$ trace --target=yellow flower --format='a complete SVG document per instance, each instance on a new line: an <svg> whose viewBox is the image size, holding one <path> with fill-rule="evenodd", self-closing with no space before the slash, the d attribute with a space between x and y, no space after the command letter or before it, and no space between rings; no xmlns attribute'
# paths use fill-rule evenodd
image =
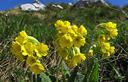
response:
<svg viewBox="0 0 128 82"><path fill-rule="evenodd" d="M57 20L55 24L55 26L57 29L58 30L62 27L64 26L64 22L61 20Z"/></svg>
<svg viewBox="0 0 128 82"><path fill-rule="evenodd" d="M85 27L82 24L79 29L77 26L78 25L70 25L72 24L68 21L66 21L58 20L55 24L55 26L58 32L57 35L56 46L57 44L58 53L67 63L69 67L73 67L78 66L76 65L87 58L83 55L85 54L81 54L80 52L80 48L82 45L83 47L86 42L84 36L87 35L87 31Z"/></svg>
<svg viewBox="0 0 128 82"><path fill-rule="evenodd" d="M110 55L110 52L107 52L103 54L102 57L102 58L106 58L110 57L111 53Z"/></svg>
<svg viewBox="0 0 128 82"><path fill-rule="evenodd" d="M44 66L42 64L38 63L32 63L34 64L30 65L30 70L36 74L39 74L45 70Z"/></svg>
<svg viewBox="0 0 128 82"><path fill-rule="evenodd" d="M78 34L79 33L83 36L87 35L87 30L82 24L78 30Z"/></svg>
<svg viewBox="0 0 128 82"><path fill-rule="evenodd" d="M113 46L111 47L110 48L110 53L113 54L115 53L115 47Z"/></svg>
<svg viewBox="0 0 128 82"><path fill-rule="evenodd" d="M67 63L70 68L72 68L76 67L79 62L80 64L80 62L85 60L86 59L85 55L81 53L77 53L73 58L68 61L67 62Z"/></svg>
<svg viewBox="0 0 128 82"><path fill-rule="evenodd" d="M75 57L79 59L80 61L84 61L86 58L84 54L80 53L78 53Z"/></svg>
<svg viewBox="0 0 128 82"><path fill-rule="evenodd" d="M77 62L72 59L71 60L67 60L66 62L68 66L68 67L73 68L77 66Z"/></svg>
<svg viewBox="0 0 128 82"><path fill-rule="evenodd" d="M12 42L11 50L12 54L14 54L18 59L22 61L25 60L27 65L29 66L30 70L36 74L38 74L45 70L43 65L40 63L39 58L43 56L46 56L47 54L48 48L49 50L48 46L42 43L41 43L35 38L31 36L28 36L25 31L21 31L17 37L16 36L15 41Z"/></svg>
<svg viewBox="0 0 128 82"><path fill-rule="evenodd" d="M36 57L32 56L28 56L26 62L26 64L31 65L34 63L38 62L37 61Z"/></svg>
<svg viewBox="0 0 128 82"><path fill-rule="evenodd" d="M112 22L108 22L104 24L106 25L105 26L108 31L112 29L116 29L117 25L117 24Z"/></svg>
<svg viewBox="0 0 128 82"><path fill-rule="evenodd" d="M110 43L106 42L104 42L103 44L102 42L101 50L103 54L102 57L109 57L110 55L115 53L115 47L114 46L110 46Z"/></svg>
<svg viewBox="0 0 128 82"><path fill-rule="evenodd" d="M74 45L75 47L79 47L84 46L86 42L84 37L83 37L79 35L75 37L74 41Z"/></svg>
<svg viewBox="0 0 128 82"><path fill-rule="evenodd" d="M103 41L102 46L101 48L103 49L101 49L103 53L105 53L109 51L110 49L110 43L106 42L104 42Z"/></svg>
<svg viewBox="0 0 128 82"><path fill-rule="evenodd" d="M18 36L18 38L17 36L15 40L21 44L24 44L26 41L28 36L25 31L21 31Z"/></svg>
<svg viewBox="0 0 128 82"><path fill-rule="evenodd" d="M59 37L59 43L62 48L68 47L66 48L68 48L72 46L72 44L73 40L71 36L67 34L63 35L60 39Z"/></svg>
<svg viewBox="0 0 128 82"><path fill-rule="evenodd" d="M68 55L69 55L68 51L65 49L59 48L58 51L59 55L62 56L63 59L66 60L68 59Z"/></svg>
<svg viewBox="0 0 128 82"><path fill-rule="evenodd" d="M12 42L12 46L11 49L12 55L13 53L16 57L17 58L21 61L25 60L24 59L24 57L21 52L21 47L19 43L17 42Z"/></svg>
<svg viewBox="0 0 128 82"><path fill-rule="evenodd" d="M110 37L104 35L100 35L98 39L99 39L100 42L105 42L111 39L110 38Z"/></svg>
<svg viewBox="0 0 128 82"><path fill-rule="evenodd" d="M70 36L71 35L72 38L76 36L77 36L75 32L70 28L67 30L67 32Z"/></svg>
<svg viewBox="0 0 128 82"><path fill-rule="evenodd" d="M55 25L56 29L61 32L64 33L66 33L69 28L71 28L71 26L69 25L71 25L69 21L56 20L58 21L55 23Z"/></svg>
<svg viewBox="0 0 128 82"><path fill-rule="evenodd" d="M21 45L21 52L23 56L27 56L28 54L24 46Z"/></svg>
<svg viewBox="0 0 128 82"><path fill-rule="evenodd" d="M25 47L22 45L20 45L20 43L16 41L17 42L12 42L12 45L11 50L12 54L16 54L15 55L19 60L23 60L23 56L27 56L28 54L26 51Z"/></svg>
<svg viewBox="0 0 128 82"><path fill-rule="evenodd" d="M91 48L88 52L88 56L93 56L93 50Z"/></svg>
<svg viewBox="0 0 128 82"><path fill-rule="evenodd" d="M110 36L111 38L115 38L118 34L118 30L116 29L114 29L110 31Z"/></svg>
<svg viewBox="0 0 128 82"><path fill-rule="evenodd" d="M39 58L43 56L45 56L49 53L47 53L49 49L48 46L43 43L41 43L37 45L35 50L36 54Z"/></svg>
<svg viewBox="0 0 128 82"><path fill-rule="evenodd" d="M21 50L21 46L20 45L18 42L14 42L13 40L12 44L11 51L13 54L20 54Z"/></svg>
<svg viewBox="0 0 128 82"><path fill-rule="evenodd" d="M116 27L117 27L117 24L116 23L108 22L106 23L105 24L105 28L110 32L110 36L111 38L115 38L118 34L118 31Z"/></svg>
<svg viewBox="0 0 128 82"><path fill-rule="evenodd" d="M66 28L71 26L71 25L69 21L64 21L64 27Z"/></svg>
<svg viewBox="0 0 128 82"><path fill-rule="evenodd" d="M28 55L32 56L35 48L35 45L30 42L26 42L24 45L25 48L28 54Z"/></svg>
<svg viewBox="0 0 128 82"><path fill-rule="evenodd" d="M76 34L78 32L78 28L77 25L72 25L71 27Z"/></svg>

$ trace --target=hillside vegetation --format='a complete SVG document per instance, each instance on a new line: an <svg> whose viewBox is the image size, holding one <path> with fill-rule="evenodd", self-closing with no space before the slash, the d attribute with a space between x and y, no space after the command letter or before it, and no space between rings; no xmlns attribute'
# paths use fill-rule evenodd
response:
<svg viewBox="0 0 128 82"><path fill-rule="evenodd" d="M65 4L62 4L64 8L65 9L60 9L52 7L50 3L46 8L46 10L37 12L24 12L19 9L20 8L13 9L8 11L0 12L0 82L32 82L33 79L33 75L28 69L24 62L19 62L19 60L12 55L11 54L10 49L11 43L18 34L22 30L26 31L27 34L35 37L41 42L42 42L46 43L49 47L49 52L48 56L41 59L42 62L45 62L46 71L38 76L39 77L43 77L36 80L39 80L36 82L90 82L95 81L93 80L89 80L92 79L90 75L93 75L96 82L124 82L128 81L128 20L127 15L122 12L120 8L109 6L111 7L107 7L99 4L90 6L86 6L85 8L77 8L69 6ZM57 20L59 20L59 19L63 20L67 20L71 22L72 22L72 24L80 25L82 24L87 28L88 32L86 46L82 47L81 49L83 53L86 53L86 50L91 42L91 38L93 35L92 31L95 27L97 25L101 23L112 21L112 22L117 23L117 27L119 34L117 38L118 39L113 40L113 44L116 48L116 52L111 58L107 59L93 60L89 60L93 61L92 66L87 65L90 63L88 59L80 65L70 70L64 64L63 69L58 66L60 61L59 56L55 54L56 50L54 47L53 42L55 39L56 30L54 25ZM128 13L128 8L127 6L123 8L124 12ZM89 68L93 68L95 69L89 70ZM93 74L90 74L92 70ZM98 62L98 64L96 63L94 62Z"/></svg>

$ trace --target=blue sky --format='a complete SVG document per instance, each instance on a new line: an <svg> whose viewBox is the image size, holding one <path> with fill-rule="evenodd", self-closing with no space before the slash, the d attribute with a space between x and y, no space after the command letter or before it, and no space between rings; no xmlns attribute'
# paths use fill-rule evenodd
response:
<svg viewBox="0 0 128 82"><path fill-rule="evenodd" d="M15 7L24 3L30 3L34 0L0 0L0 10L7 10ZM128 4L128 0L105 0L113 4L114 5L118 6L122 6ZM39 0L43 3L46 4L52 2L64 2L68 3L69 2L74 2L78 0Z"/></svg>

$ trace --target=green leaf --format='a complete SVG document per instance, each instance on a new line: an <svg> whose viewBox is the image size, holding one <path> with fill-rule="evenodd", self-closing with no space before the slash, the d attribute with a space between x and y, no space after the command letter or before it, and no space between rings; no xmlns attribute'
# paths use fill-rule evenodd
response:
<svg viewBox="0 0 128 82"><path fill-rule="evenodd" d="M78 72L76 78L75 76L75 81L73 82L83 82L83 80L85 76L85 75L82 74Z"/></svg>
<svg viewBox="0 0 128 82"><path fill-rule="evenodd" d="M93 58L89 60L89 64L87 69L87 73L85 77L83 82L98 82L99 74L99 66L98 59L97 58Z"/></svg>
<svg viewBox="0 0 128 82"><path fill-rule="evenodd" d="M98 60L99 59L95 58L93 64L94 62L91 73L89 74L91 74L90 77L89 82L98 82L99 74L99 67Z"/></svg>
<svg viewBox="0 0 128 82"><path fill-rule="evenodd" d="M39 82L52 82L49 76L44 73L41 73L39 77L40 77L41 81Z"/></svg>

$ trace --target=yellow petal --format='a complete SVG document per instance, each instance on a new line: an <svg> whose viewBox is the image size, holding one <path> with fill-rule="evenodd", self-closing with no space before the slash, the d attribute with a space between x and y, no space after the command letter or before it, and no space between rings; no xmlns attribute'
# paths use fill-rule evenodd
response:
<svg viewBox="0 0 128 82"><path fill-rule="evenodd" d="M26 64L31 65L34 63L36 63L37 59L33 56L28 56L26 62Z"/></svg>
<svg viewBox="0 0 128 82"><path fill-rule="evenodd" d="M15 40L21 44L25 43L27 39L27 35L25 31L21 31L18 36L17 36Z"/></svg>
<svg viewBox="0 0 128 82"><path fill-rule="evenodd" d="M78 34L79 33L84 36L85 35L87 35L87 30L82 24L78 30Z"/></svg>
<svg viewBox="0 0 128 82"><path fill-rule="evenodd" d="M44 66L42 64L38 63L34 63L30 66L30 70L36 74L39 74L45 70Z"/></svg>
<svg viewBox="0 0 128 82"><path fill-rule="evenodd" d="M41 43L37 45L35 51L38 57L46 56L49 49L48 46L42 43Z"/></svg>

